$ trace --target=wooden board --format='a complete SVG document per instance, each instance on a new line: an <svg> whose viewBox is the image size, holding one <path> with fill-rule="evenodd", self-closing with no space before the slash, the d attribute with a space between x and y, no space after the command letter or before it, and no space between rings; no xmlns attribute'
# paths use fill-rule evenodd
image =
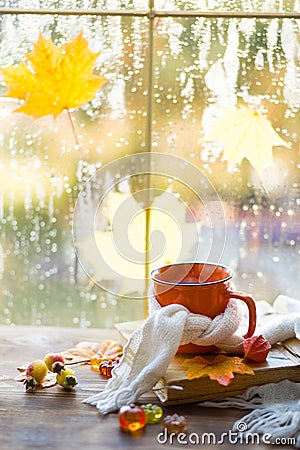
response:
<svg viewBox="0 0 300 450"><path fill-rule="evenodd" d="M262 385L268 383L275 383L286 379L295 382L300 382L300 359L295 352L291 353L287 348L282 345L275 345L271 350L265 363L258 364L247 362L247 364L253 368L255 375L239 374L235 374L234 378L228 386L223 386L212 380L207 376L192 380L188 380L186 373L181 364L188 355L177 355L170 365L165 375L158 383L155 387L157 389L156 394L162 403L167 404L178 404L196 402L235 395L242 393L252 386ZM295 350L299 343L295 338L294 344L291 339L287 345ZM183 388L183 390L168 389L172 384ZM202 355L208 358L212 358L212 355ZM188 356L189 359L194 356Z"/></svg>
<svg viewBox="0 0 300 450"><path fill-rule="evenodd" d="M81 402L86 397L102 390L106 384L105 380L87 366L79 366L75 368L79 384L73 391L67 392L59 387L55 387L25 394L23 384L13 380L18 373L16 367L25 362L41 358L48 352L59 352L73 346L82 340L118 339L120 334L115 330L80 329L47 327L12 327L0 326L0 450L7 450L60 450L64 449L73 450L118 450L160 450L163 446L157 440L157 436L162 430L161 424L146 427L142 433L132 436L122 432L119 427L118 418L115 413L104 416L99 415L96 409ZM234 422L245 415L245 411L231 408L224 410L213 408L200 408L196 405L162 406L165 414L179 413L185 415L188 422L188 433L214 433L218 436L229 431ZM145 403L158 401L152 392L148 392L139 400ZM164 444L163 448L172 450L184 447L173 442L172 444ZM232 450L232 444L225 441L222 445L222 450ZM268 450L270 446L262 443L259 448ZM276 445L276 450L288 447Z"/></svg>

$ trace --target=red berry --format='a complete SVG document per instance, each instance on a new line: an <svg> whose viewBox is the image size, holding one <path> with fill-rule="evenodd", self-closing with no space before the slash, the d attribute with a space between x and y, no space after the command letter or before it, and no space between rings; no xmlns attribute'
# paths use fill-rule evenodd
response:
<svg viewBox="0 0 300 450"><path fill-rule="evenodd" d="M53 365L58 362L60 362L64 367L65 361L64 357L60 354L53 353L49 353L44 357L44 361L48 369L48 370L53 371Z"/></svg>
<svg viewBox="0 0 300 450"><path fill-rule="evenodd" d="M27 366L26 372L26 376L30 376L40 383L45 377L48 371L46 364L41 360L37 360L32 362Z"/></svg>
<svg viewBox="0 0 300 450"><path fill-rule="evenodd" d="M62 370L66 369L65 368L64 364L62 362L59 361L55 362L52 366L52 371L55 373L60 374Z"/></svg>
<svg viewBox="0 0 300 450"><path fill-rule="evenodd" d="M24 381L26 391L34 391L39 384L41 384L45 377L48 371L46 364L41 360L37 360L32 362L27 366L26 373L26 378L25 383Z"/></svg>

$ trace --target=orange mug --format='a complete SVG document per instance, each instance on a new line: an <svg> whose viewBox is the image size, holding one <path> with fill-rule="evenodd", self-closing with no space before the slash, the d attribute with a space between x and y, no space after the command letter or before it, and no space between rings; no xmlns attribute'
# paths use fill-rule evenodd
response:
<svg viewBox="0 0 300 450"><path fill-rule="evenodd" d="M233 276L233 271L227 266L213 263L191 262L185 263L177 263L164 266L152 271L151 276L155 297L162 307L172 304L180 304L186 307L190 312L207 316L213 318L225 311L228 302L230 298L240 299L246 303L249 311L249 319L248 330L244 337L245 338L251 337L255 331L256 323L256 310L254 298L242 292L237 292L233 290L230 281ZM194 353L198 354L211 352L216 347L210 346L200 346L191 343L179 347L178 351L182 353Z"/></svg>

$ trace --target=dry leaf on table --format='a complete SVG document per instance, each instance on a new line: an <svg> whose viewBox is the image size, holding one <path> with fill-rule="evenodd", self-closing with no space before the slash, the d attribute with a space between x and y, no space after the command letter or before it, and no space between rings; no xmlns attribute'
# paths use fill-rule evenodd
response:
<svg viewBox="0 0 300 450"><path fill-rule="evenodd" d="M48 372L46 376L39 386L41 388L46 388L54 386L57 384L56 377L56 373L50 372L48 370ZM14 379L15 381L24 382L26 379L27 378L25 373L23 371L22 373L15 377Z"/></svg>
<svg viewBox="0 0 300 450"><path fill-rule="evenodd" d="M205 376L209 376L210 379L217 381L221 385L225 386L229 385L234 377L234 373L254 375L254 371L251 367L244 363L242 358L236 357L228 357L224 355L218 355L212 362L200 356L196 356L191 359L185 359L181 364L187 371L187 376L189 380Z"/></svg>
<svg viewBox="0 0 300 450"><path fill-rule="evenodd" d="M85 341L79 342L76 346L65 351L61 353L64 357L66 361L66 365L71 364L77 364L84 363L91 364L91 366L94 370L99 371L99 367L100 363L106 359L110 359L115 360L121 356L123 351L123 347L120 344L113 340L106 340L101 342L95 342Z"/></svg>

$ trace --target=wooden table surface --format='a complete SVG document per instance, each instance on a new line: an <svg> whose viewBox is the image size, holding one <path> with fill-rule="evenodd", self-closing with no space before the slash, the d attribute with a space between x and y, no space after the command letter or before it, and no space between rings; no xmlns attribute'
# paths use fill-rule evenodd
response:
<svg viewBox="0 0 300 450"><path fill-rule="evenodd" d="M0 450L34 449L85 450L141 449L146 450L167 448L174 449L200 447L191 443L181 444L176 441L163 444L157 441L157 436L162 430L162 424L148 426L140 434L132 435L122 432L119 427L117 413L101 416L94 407L81 403L82 400L102 389L105 383L98 373L91 370L90 366L79 366L75 368L79 384L73 391L67 392L57 386L30 393L25 393L23 384L13 380L18 373L16 367L35 359L42 359L46 353L63 351L83 340L100 341L106 339L120 340L120 334L115 330L80 329L45 327L10 327L0 326ZM189 433L215 433L217 437L230 430L234 422L245 415L246 410L206 408L201 407L195 404L167 407L163 407L165 414L177 412L186 416L189 425L188 429ZM240 444L223 443L212 447L223 449L239 448ZM143 402L159 402L151 392L142 397ZM270 448L270 445L255 445L250 448ZM287 448L287 446L276 446L276 448ZM210 448L207 444L201 448Z"/></svg>

